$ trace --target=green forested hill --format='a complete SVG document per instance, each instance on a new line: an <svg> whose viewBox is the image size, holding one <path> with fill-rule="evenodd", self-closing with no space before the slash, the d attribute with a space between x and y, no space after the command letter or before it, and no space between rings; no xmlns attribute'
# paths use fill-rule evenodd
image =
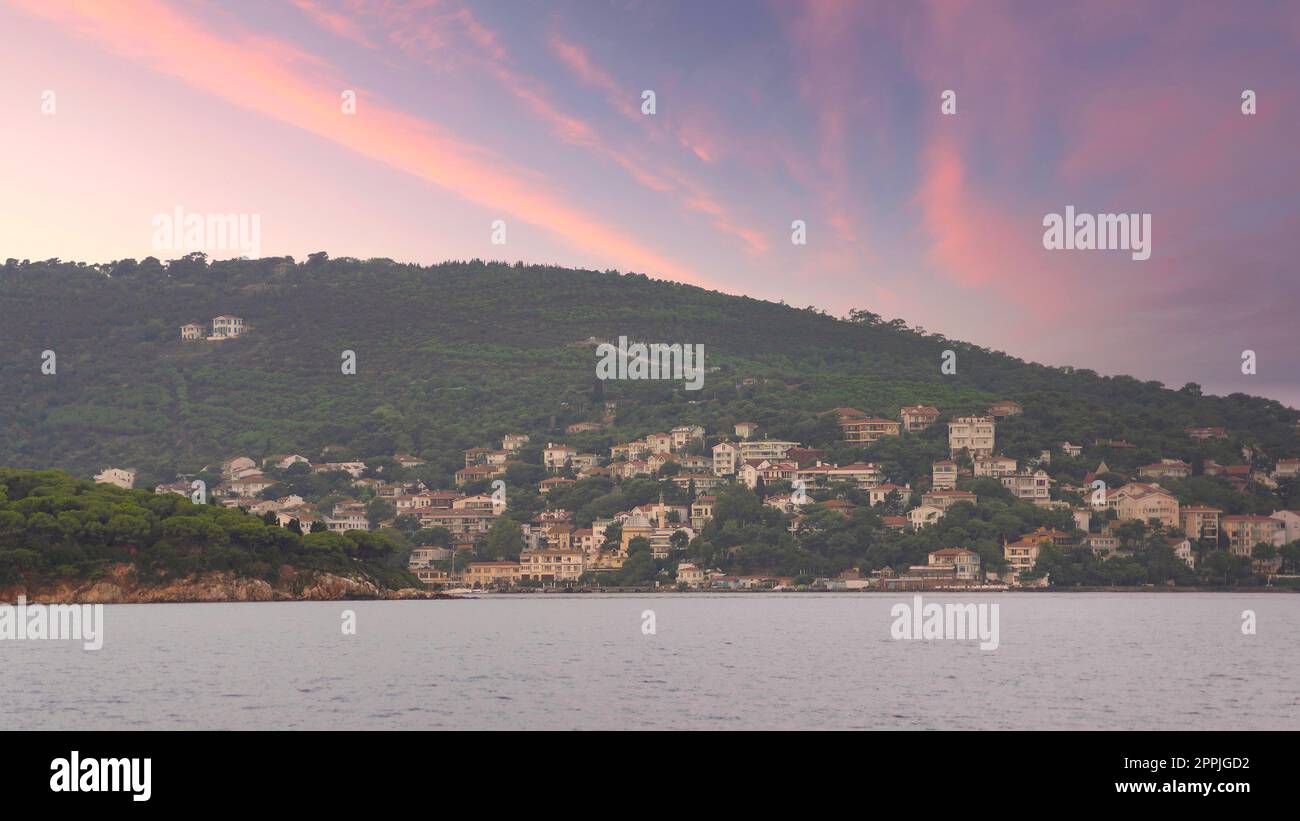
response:
<svg viewBox="0 0 1300 821"><path fill-rule="evenodd" d="M300 452L313 457L332 444L341 460L409 452L428 459L431 480L449 479L466 447L491 444L511 430L594 449L679 424L702 423L712 436L740 420L758 421L770 436L833 445L834 421L817 413L841 405L896 419L901 404L931 403L947 414L982 411L992 399L1011 398L1025 406L1025 415L999 427L999 448L1012 455L1032 455L1053 442L1119 437L1140 445L1128 460L1211 455L1223 462L1240 461L1240 445L1256 444L1266 456L1300 455L1294 412L1273 401L1239 395L1203 398L1195 385L1172 391L1152 382L1039 365L906 327L863 311L849 322L814 311L713 292L636 275L469 261L421 267L380 260L328 260L317 254L303 264L279 259L212 263L195 256L167 264L152 259L95 266L58 262L5 262L0 280L0 465L65 469L85 477L109 464L139 469L141 486L193 472L226 456ZM597 382L591 337L613 339L623 334L633 341L703 343L710 371L700 392L684 391L681 382ZM216 342L182 342L178 326L238 314L253 327L246 338ZM564 436L564 425L600 416L598 399L621 400L615 429ZM1199 446L1182 433L1186 425L1224 425L1232 438ZM929 469L886 446L876 455L904 475ZM943 350L957 351L957 374L940 374ZM341 374L341 353L356 351L358 374ZM42 374L42 351L55 352L57 373Z"/></svg>

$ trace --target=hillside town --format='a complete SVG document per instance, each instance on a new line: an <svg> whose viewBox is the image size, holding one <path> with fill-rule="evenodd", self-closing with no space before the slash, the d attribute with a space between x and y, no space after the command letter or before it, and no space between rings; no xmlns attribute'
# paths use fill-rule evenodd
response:
<svg viewBox="0 0 1300 821"><path fill-rule="evenodd" d="M1025 411L1016 401L996 401L981 415L945 415L929 404L901 407L897 419L875 417L849 406L829 409L843 446L867 448L891 438L904 440L946 425L947 457L931 463L928 477L899 477L873 461L831 462L824 447L767 437L759 423L739 419L727 431L710 432L698 424L684 424L595 451L512 432L488 446L468 448L450 486L437 488L414 476L426 461L410 454L363 460L311 459L304 455L234 456L211 468L212 485L187 476L155 487L156 492L192 496L201 485L209 502L241 509L299 533L381 530L400 534L411 548L405 567L429 588L486 590L569 589L616 579L639 554L653 572L636 586L688 590L929 590L1041 588L1053 585L1052 573L1039 560L1048 552L1122 561L1156 544L1192 571L1205 556L1217 552L1233 558L1265 581L1278 576L1300 536L1300 510L1278 509L1267 515L1234 514L1181 496L1166 486L1195 476L1216 478L1228 492L1244 493L1300 478L1300 457L1281 457L1264 469L1245 447L1242 464L1190 463L1176 453L1127 472L1112 470L1101 456L1079 483L1053 477L1053 461L1087 459L1090 453L1121 453L1137 446L1117 439L1057 443L1026 459L1000 454L998 428ZM994 499L1054 513L1056 525L1002 533L992 556L958 540L925 552L923 560L871 568L862 562L831 575L743 573L692 558L723 497L747 492L798 543L824 529L829 516L866 523L882 540L939 529L948 516L976 514ZM565 504L582 488L627 488L636 482L645 502L585 520ZM1189 442L1226 440L1230 433L1221 427L1188 427L1184 432ZM564 432L575 437L601 430L613 420L612 401L603 420L569 424ZM133 488L134 470L107 467L95 480ZM223 333L241 334L241 324L223 325ZM326 493L313 480L329 481Z"/></svg>

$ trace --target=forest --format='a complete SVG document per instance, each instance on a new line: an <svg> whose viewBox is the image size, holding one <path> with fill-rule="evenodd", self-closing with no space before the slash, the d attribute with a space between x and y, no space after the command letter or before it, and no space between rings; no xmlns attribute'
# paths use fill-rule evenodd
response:
<svg viewBox="0 0 1300 821"><path fill-rule="evenodd" d="M111 565L130 564L142 583L159 582L209 572L223 571L276 583L286 566L296 571L315 570L368 578L383 587L415 587L419 583L402 569L405 556L399 543L384 534L359 531L346 534L319 532L303 534L241 511L215 504L197 505L180 494L125 489L74 478L62 472L0 468L0 585L61 580L95 580Z"/></svg>
<svg viewBox="0 0 1300 821"><path fill-rule="evenodd" d="M682 424L702 424L712 437L739 421L758 421L766 435L831 449L832 459L861 457L840 446L830 408L847 406L892 419L905 404L934 404L946 415L983 411L995 399L1015 399L1026 412L998 427L999 450L1013 457L1029 456L1062 441L1125 440L1138 446L1106 457L1111 468L1122 469L1168 456L1236 463L1245 444L1259 460L1300 454L1299 413L1271 400L1238 394L1206 397L1194 383L1173 390L1158 383L1067 367L1048 367L935 334L860 308L839 319L819 310L738 297L634 274L467 260L420 267L382 259L331 259L319 252L300 262L288 258L212 261L196 253L167 263L153 258L96 264L8 259L0 276L0 465L59 469L87 478L108 465L137 469L139 487L197 473L225 458L290 453L367 460L407 452L427 460L419 473L433 486L447 486L467 447L491 445L509 431L604 453L609 445ZM635 341L704 345L707 373L702 390L686 391L681 381L598 381L596 345L623 336ZM899 484L921 478L945 447L939 430L930 440L888 443L871 454ZM251 330L244 337L219 342L183 341L178 328L223 314L242 316ZM618 402L614 425L578 435L563 434L568 423L600 419L605 400ZM1189 425L1226 427L1230 439L1195 442L1182 432ZM939 372L942 351L957 352L956 374ZM344 374L339 360L345 350L356 353L356 374ZM1081 463L1060 468L1078 475L1095 466Z"/></svg>

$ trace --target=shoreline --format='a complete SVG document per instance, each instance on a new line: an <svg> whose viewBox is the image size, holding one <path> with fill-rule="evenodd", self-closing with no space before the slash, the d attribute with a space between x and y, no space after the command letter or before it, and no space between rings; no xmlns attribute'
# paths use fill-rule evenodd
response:
<svg viewBox="0 0 1300 821"><path fill-rule="evenodd" d="M265 598L214 597L119 597L85 596L61 597L45 593L25 594L27 605L63 605L206 604L252 604L308 602L425 601L463 601L489 597L496 598L519 596L591 596L610 597L756 595L830 595L841 596L858 595L900 597L919 595L957 595L1105 593L1110 594L1166 593L1261 594L1300 594L1300 589L1271 587L1251 588L1198 587L1180 588L1115 588L1081 587L1077 588L994 589L860 590L666 590L649 588L610 590L588 589L562 589L518 591L481 590L450 593L412 589L390 590L377 595L301 596L282 595ZM0 596L0 606L17 606L17 596Z"/></svg>

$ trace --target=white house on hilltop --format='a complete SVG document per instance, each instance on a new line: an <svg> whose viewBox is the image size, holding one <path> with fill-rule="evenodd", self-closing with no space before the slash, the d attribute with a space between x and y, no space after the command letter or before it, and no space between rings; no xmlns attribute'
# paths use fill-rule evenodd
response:
<svg viewBox="0 0 1300 821"><path fill-rule="evenodd" d="M132 489L136 476L136 471L133 469L123 469L109 467L93 478L98 483L104 483L111 484L124 489Z"/></svg>

